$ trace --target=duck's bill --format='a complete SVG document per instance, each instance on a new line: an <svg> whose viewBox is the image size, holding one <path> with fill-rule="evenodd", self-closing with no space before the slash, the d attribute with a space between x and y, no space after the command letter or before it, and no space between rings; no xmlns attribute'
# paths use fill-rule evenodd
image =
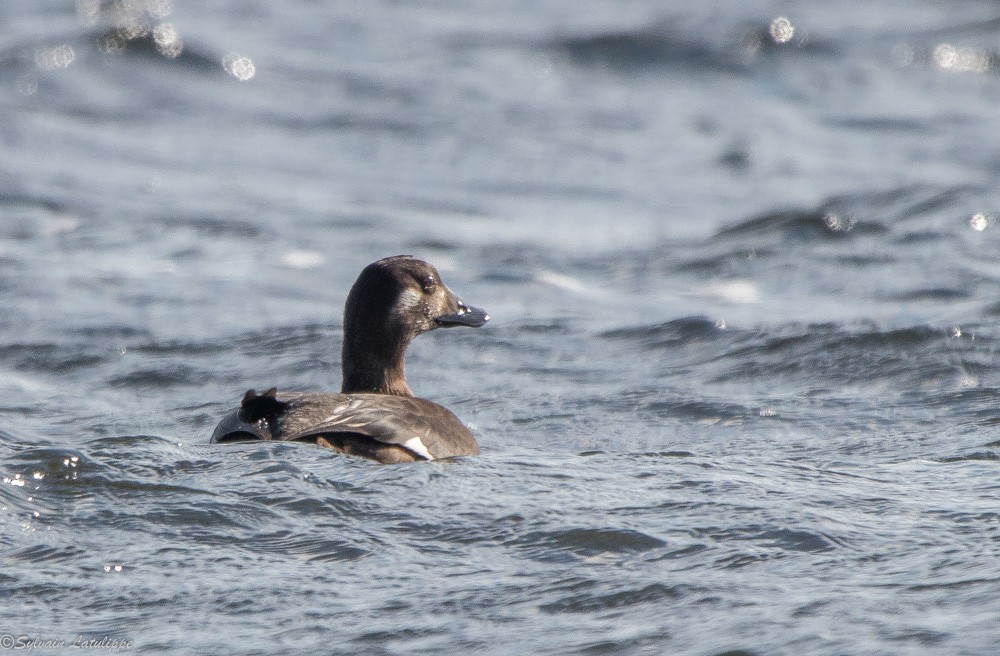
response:
<svg viewBox="0 0 1000 656"><path fill-rule="evenodd" d="M480 327L489 321L490 317L484 310L466 305L463 301L458 301L458 309L455 313L437 317L436 321L441 327L459 326Z"/></svg>

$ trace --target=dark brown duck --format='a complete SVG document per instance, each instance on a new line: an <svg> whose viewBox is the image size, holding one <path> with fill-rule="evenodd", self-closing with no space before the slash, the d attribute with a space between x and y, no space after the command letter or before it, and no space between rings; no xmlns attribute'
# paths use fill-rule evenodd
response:
<svg viewBox="0 0 1000 656"><path fill-rule="evenodd" d="M414 257L400 255L379 260L364 269L350 291L345 305L341 394L280 392L273 388L261 394L248 390L240 405L221 421L210 440L214 443L249 440L311 441L347 454L362 456L387 464L479 454L479 448L472 434L452 412L437 403L414 396L404 376L405 350L415 336L439 327L463 326L480 327L490 319L483 310L466 305L443 282L433 266Z"/></svg>

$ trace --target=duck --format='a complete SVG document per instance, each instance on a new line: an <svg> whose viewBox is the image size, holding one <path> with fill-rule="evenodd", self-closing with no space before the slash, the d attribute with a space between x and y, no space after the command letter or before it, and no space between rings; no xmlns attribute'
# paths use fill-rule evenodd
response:
<svg viewBox="0 0 1000 656"><path fill-rule="evenodd" d="M340 393L280 392L274 386L260 393L248 389L237 408L228 413L217 426L209 442L218 444L251 440L311 442L351 456L358 456L386 464L406 463L480 454L480 447L470 430L446 407L414 395L405 376L405 352L414 337L438 328L484 326L491 318L484 310L468 305L446 286L437 270L430 263L409 255L399 255L380 259L364 268L351 288L345 304L342 349L342 383Z"/></svg>

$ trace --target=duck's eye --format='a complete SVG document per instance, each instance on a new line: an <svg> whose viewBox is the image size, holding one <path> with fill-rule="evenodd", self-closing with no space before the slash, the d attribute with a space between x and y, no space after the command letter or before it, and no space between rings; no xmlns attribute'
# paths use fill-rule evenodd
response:
<svg viewBox="0 0 1000 656"><path fill-rule="evenodd" d="M427 276L420 280L421 286L425 293L430 293L436 288L437 282L433 276Z"/></svg>

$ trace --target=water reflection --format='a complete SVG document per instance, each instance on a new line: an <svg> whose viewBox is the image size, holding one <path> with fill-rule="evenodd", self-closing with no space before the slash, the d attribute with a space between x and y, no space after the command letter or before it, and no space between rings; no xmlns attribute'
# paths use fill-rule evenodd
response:
<svg viewBox="0 0 1000 656"><path fill-rule="evenodd" d="M943 43L934 48L932 57L935 64L941 69L959 72L985 73L991 68L991 57L987 52L967 47L959 48L947 43Z"/></svg>
<svg viewBox="0 0 1000 656"><path fill-rule="evenodd" d="M769 30L771 36L774 41L779 44L783 44L788 42L794 37L795 31L795 27L787 17L781 16L776 18L771 22Z"/></svg>
<svg viewBox="0 0 1000 656"><path fill-rule="evenodd" d="M175 27L169 23L162 23L157 25L153 32L153 40L159 53L169 58L175 58L179 56L183 49L183 41Z"/></svg>
<svg viewBox="0 0 1000 656"><path fill-rule="evenodd" d="M66 44L48 48L42 48L35 51L34 56L34 60L36 67L42 70L53 70L59 68L67 68L75 59L75 53L72 47Z"/></svg>
<svg viewBox="0 0 1000 656"><path fill-rule="evenodd" d="M110 28L98 42L101 50L107 54L121 54L126 52L128 42L151 37L158 53L169 58L177 58L183 51L183 41L176 27L171 23L163 21L173 13L173 0L115 0L103 4L98 0L76 0L77 15L83 24L90 26L102 23Z"/></svg>
<svg viewBox="0 0 1000 656"><path fill-rule="evenodd" d="M223 65L226 71L234 77L242 81L246 81L252 79L256 73L256 69L254 64L250 58L242 55L234 54L230 54L225 57L223 61Z"/></svg>

